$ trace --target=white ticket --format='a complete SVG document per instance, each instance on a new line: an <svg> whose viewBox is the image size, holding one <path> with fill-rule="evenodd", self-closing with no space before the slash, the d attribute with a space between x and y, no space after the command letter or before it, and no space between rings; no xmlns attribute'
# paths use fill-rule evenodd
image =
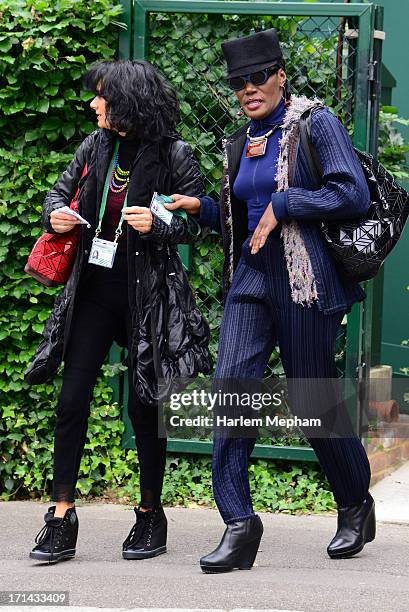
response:
<svg viewBox="0 0 409 612"><path fill-rule="evenodd" d="M59 212L62 212L66 214L69 214L75 217L79 220L81 224L85 224L89 228L91 227L90 223L74 210L67 206L64 206L58 209Z"/></svg>

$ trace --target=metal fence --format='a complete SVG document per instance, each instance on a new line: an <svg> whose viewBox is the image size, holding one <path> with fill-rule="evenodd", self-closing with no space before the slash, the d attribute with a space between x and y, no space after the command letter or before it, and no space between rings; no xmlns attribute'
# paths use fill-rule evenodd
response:
<svg viewBox="0 0 409 612"><path fill-rule="evenodd" d="M289 79L294 93L319 98L331 107L349 131L356 147L376 153L378 108L380 91L380 82L382 8L369 4L330 4L251 2L164 0L124 0L127 31L120 37L119 54L122 59L147 59L157 66L177 91L181 106L180 134L193 148L202 170L208 194L218 196L222 167L222 138L236 129L244 119L237 116L238 107L224 80L225 69L220 44L224 40L274 26L279 31ZM180 247L198 303L209 322L212 332L211 350L216 356L219 327L222 313L221 294L222 251L219 236L211 235L204 242L193 247ZM365 380L369 373L373 286L366 282L367 299L364 304L355 305L341 329L337 344L337 360L339 375L346 378ZM315 455L309 446L283 446L258 444L252 456L314 460ZM127 416L127 376L115 380L115 399L123 403L126 428L123 442L125 447L134 447L133 431ZM169 440L170 451L209 453L212 445L203 441ZM271 357L266 376L283 374L279 354L276 350ZM361 395L349 408L358 431L361 409L367 398ZM116 347L111 353L111 362L120 360L122 356Z"/></svg>

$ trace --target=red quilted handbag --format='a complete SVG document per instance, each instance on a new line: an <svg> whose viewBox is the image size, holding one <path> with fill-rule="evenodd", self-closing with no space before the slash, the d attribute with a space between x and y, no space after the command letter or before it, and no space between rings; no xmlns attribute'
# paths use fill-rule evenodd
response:
<svg viewBox="0 0 409 612"><path fill-rule="evenodd" d="M78 225L68 232L55 234L51 233L44 233L36 242L29 256L24 271L44 285L51 287L66 283L70 275L75 260L80 234L80 229ZM78 187L76 193L69 207L78 212L78 203L79 189ZM81 179L87 174L87 165L85 165Z"/></svg>

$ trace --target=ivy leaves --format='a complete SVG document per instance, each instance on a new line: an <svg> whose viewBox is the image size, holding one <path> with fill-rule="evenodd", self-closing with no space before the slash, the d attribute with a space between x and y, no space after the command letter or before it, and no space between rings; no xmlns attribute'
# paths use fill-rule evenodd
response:
<svg viewBox="0 0 409 612"><path fill-rule="evenodd" d="M2 146L10 147L14 145L17 126L25 142L45 138L45 144L56 143L57 150L66 145L66 141L76 136L79 140L91 131L94 125L89 119L84 121L83 109L90 96L82 90L82 79L86 66L99 59L113 59L117 45L118 27L112 23L122 13L122 6L105 0L88 3L83 0L67 0L56 2L37 2L35 6L28 2L13 0L0 8L2 12L2 34L0 38L0 70L1 86L0 93L1 105L0 118ZM17 119L18 125L7 119L11 117ZM105 30L104 37L100 35L101 28Z"/></svg>
<svg viewBox="0 0 409 612"><path fill-rule="evenodd" d="M0 1L2 24L0 39L0 355L0 387L1 407L0 432L0 488L5 499L18 495L46 493L52 475L52 445L55 405L60 383L58 379L46 385L30 388L24 383L23 374L41 339L41 333L58 290L45 288L23 272L28 255L36 239L42 232L41 213L43 198L72 158L72 154L78 144L96 127L87 108L91 95L83 90L82 79L87 66L100 59L114 60L117 48L118 28L115 23L122 10L121 4L105 0L61 0L29 2L25 0ZM110 389L105 381L100 381L96 393L96 421L113 420L116 424L116 436L107 434L119 448L122 423L109 412ZM101 434L98 444L105 448L108 442Z"/></svg>
<svg viewBox="0 0 409 612"><path fill-rule="evenodd" d="M406 155L409 150L409 146L404 140L402 136L394 124L409 125L409 119L405 119L398 116L398 111L396 107L388 106L382 106L380 114L379 151L379 160L386 168L390 172L400 181L409 181L409 168L406 159Z"/></svg>

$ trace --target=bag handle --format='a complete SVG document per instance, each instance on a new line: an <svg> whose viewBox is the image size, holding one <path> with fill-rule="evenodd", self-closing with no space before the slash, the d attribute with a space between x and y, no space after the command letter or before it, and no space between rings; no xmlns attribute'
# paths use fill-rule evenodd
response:
<svg viewBox="0 0 409 612"><path fill-rule="evenodd" d="M311 131L311 117L314 107L305 110L300 117L299 126L301 143L308 165L311 176L317 186L321 186L322 182L323 172L321 162L316 150L312 142Z"/></svg>
<svg viewBox="0 0 409 612"><path fill-rule="evenodd" d="M83 169L82 174L78 183L77 189L75 194L73 198L72 197L71 205L74 201L77 204L80 191L80 186L79 184L81 180L82 179L86 176L88 171L88 166L86 162L85 165Z"/></svg>

